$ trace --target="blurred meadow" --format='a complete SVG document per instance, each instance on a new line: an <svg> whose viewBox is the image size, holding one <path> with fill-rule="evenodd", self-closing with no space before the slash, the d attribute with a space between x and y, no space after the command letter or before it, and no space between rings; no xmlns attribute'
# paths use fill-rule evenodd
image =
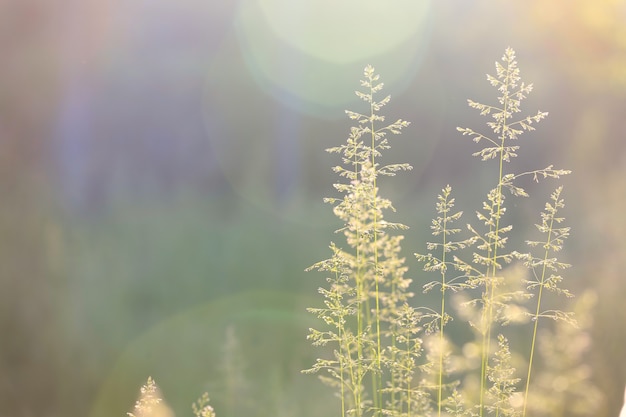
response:
<svg viewBox="0 0 626 417"><path fill-rule="evenodd" d="M508 45L516 50L523 78L536 86L522 108L550 112L549 117L522 139L518 169L533 169L551 164L574 172L563 178L567 223L573 230L560 258L575 265L565 273L565 286L580 295L589 288L599 299L592 313L591 346L585 361L604 397L600 416L616 416L626 382L626 276L626 0L474 0L343 0L124 1L24 0L0 2L0 329L0 417L78 417L123 416L133 406L140 386L151 375L178 416L190 415L190 403L206 390L219 416L317 416L337 413L331 391L301 370L310 366L318 354L305 338L313 318L304 309L319 303L317 291L324 275L303 270L328 255L328 245L341 225L321 198L334 195L332 167L340 161L323 150L344 142L351 125L343 109L359 110L363 104L354 94L366 64L375 66L393 100L385 110L388 120L402 118L412 123L393 144L388 160L411 163L415 169L382 182L381 191L398 209L391 219L409 225L403 247L418 302L423 300L421 267L412 255L429 239L436 195L447 183L454 186L458 203L470 214L493 184L479 182L486 166L471 156L476 146L456 131L456 126L484 126L466 100L494 101L492 90L485 78ZM510 216L532 226L556 182L547 181L526 186L533 199L511 199Z"/></svg>

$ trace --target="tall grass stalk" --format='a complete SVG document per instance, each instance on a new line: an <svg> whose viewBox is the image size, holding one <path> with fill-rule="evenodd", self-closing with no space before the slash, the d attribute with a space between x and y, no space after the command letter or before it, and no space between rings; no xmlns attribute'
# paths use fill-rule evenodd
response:
<svg viewBox="0 0 626 417"><path fill-rule="evenodd" d="M368 409L380 414L385 406L383 402L383 356L388 353L382 349L383 319L389 325L399 303L406 299L407 295L392 294L399 289L407 289L408 283L402 276L404 269L398 256L400 239L389 234L390 229L406 229L404 225L384 221L383 210L394 210L390 201L381 197L378 192L378 176L394 176L397 171L411 169L408 164L392 164L381 166L377 158L390 147L387 134L399 134L409 123L402 120L380 126L386 118L378 113L391 100L389 95L378 101L375 96L384 88L372 66L367 66L364 71L364 79L360 84L366 91L357 91L356 95L368 104L369 110L368 115L352 111L346 112L350 119L356 121L345 144L327 151L342 154L342 165L335 166L334 171L347 181L335 184L335 189L343 194L343 198L328 198L324 200L334 205L334 214L345 223L339 231L343 232L350 251L343 250L333 244L333 257L342 259L342 282L338 283L329 278L330 289L319 289L327 297L341 287L342 297L332 302L326 301L326 309L309 309L328 324L335 327L334 331L320 331L311 329L309 336L315 343L323 345L331 342L341 348L335 352L336 361L320 361L309 371L315 372L325 368L335 379L326 382L342 386L342 395L348 392L353 394L353 405L343 407L345 412L359 416ZM313 265L310 269L329 271L328 260ZM362 381L367 375L371 381L371 388L367 394L362 386ZM350 329L350 317L356 322L356 328ZM368 134L371 139L366 143L363 138ZM383 294L382 285L388 290ZM353 293L352 298L343 296Z"/></svg>
<svg viewBox="0 0 626 417"><path fill-rule="evenodd" d="M535 311L532 316L533 328L531 341L529 362L527 372L522 416L526 416L531 377L537 339L538 324L540 318L550 318L554 320L573 321L571 314L555 310L542 310L542 302L544 291L551 291L570 297L574 296L566 289L559 288L563 277L555 273L560 270L570 268L569 264L558 262L554 255L562 249L563 242L569 235L570 227L556 227L565 219L557 216L559 210L565 207L564 201L561 197L563 186L557 188L551 196L551 201L546 203L545 211L541 213L541 224L536 224L537 230L546 236L545 241L526 241L529 246L543 249L543 254L536 258L531 253L519 254L517 257L523 260L525 265L531 270L533 279L526 281L528 290L537 290Z"/></svg>
<svg viewBox="0 0 626 417"><path fill-rule="evenodd" d="M491 106L468 100L470 107L479 110L481 115L491 115L494 120L486 123L496 135L497 140L467 128L457 128L464 135L471 135L476 143L483 140L488 142L488 146L473 155L481 157L483 161L496 159L498 164L497 186L488 193L487 202L483 203L483 213L477 212L478 217L489 230L482 236L470 226L470 230L481 243L478 247L485 255L474 255L474 262L484 266L486 270L480 279L480 283L483 287L481 327L482 336L481 349L481 366L479 415L482 416L484 411L484 398L488 376L488 360L490 353L491 334L494 317L494 306L498 271L502 268L501 261L510 262L511 254L500 254L498 249L503 249L507 239L504 235L511 230L511 226L501 227L501 219L506 210L503 206L505 197L503 193L504 163L515 157L519 146L508 146L509 141L517 139L522 131L513 127L515 123L510 121L514 113L520 112L520 102L532 89L532 85L518 84L520 80L519 71L512 49L507 49L502 59L503 63L496 62L496 76L487 75L487 78L491 85L497 88L500 94L498 98L500 106ZM521 124L522 129L528 129L533 121L537 122L548 114L539 112L536 116Z"/></svg>
<svg viewBox="0 0 626 417"><path fill-rule="evenodd" d="M425 263L423 271L432 272L438 272L440 276L440 281L432 281L424 285L425 294L438 287L441 293L440 310L435 316L434 326L428 329L438 332L438 360L436 366L437 416L441 417L444 400L444 377L446 373L444 366L444 360L446 353L445 326L452 317L446 310L446 297L448 291L457 291L468 286L464 283L459 282L459 277L449 279L447 273L450 266L454 267L454 261L449 260L448 253L466 248L474 243L475 238L466 239L461 241L452 241L451 236L460 233L461 229L452 227L452 223L460 219L463 213L462 211L451 213L456 200L451 197L452 189L448 184L437 198L436 209L439 216L432 220L431 228L433 236L441 236L441 242L427 242L427 250L440 250L440 258L430 253L426 255L415 253L418 260Z"/></svg>
<svg viewBox="0 0 626 417"><path fill-rule="evenodd" d="M482 307L480 331L482 335L479 416L483 416L486 409L485 396L488 391L487 384L497 377L490 375L490 363L492 331L495 322L501 321L502 301L498 299L498 289L504 282L500 274L503 264L508 264L515 258L517 251L504 251L508 238L507 234L513 229L512 225L504 225L502 219L506 211L504 190L508 189L513 196L528 197L526 191L514 184L515 180L523 175L533 174L536 180L539 176L557 178L570 172L565 170L556 170L551 166L538 170L521 174L507 173L504 165L516 156L520 146L511 144L525 132L534 130L534 125L546 117L548 113L539 111L534 116L516 117L521 111L521 102L533 90L533 85L521 82L520 73L517 63L515 53L511 48L507 48L502 58L502 63L496 61L496 76L487 75L488 82L500 92L498 99L499 105L487 105L468 99L469 106L479 111L481 115L493 118L487 124L495 136L483 134L468 128L456 128L464 135L469 135L477 143L486 142L487 146L472 155L481 157L482 161L497 160L497 169L496 186L487 194L487 201L483 202L483 210L477 212L477 217L483 224L487 231L482 234L474 226L468 225L469 230L478 243L477 248L482 252L473 254L473 264L485 270L467 280L469 285L477 285L483 288L480 302ZM507 342L503 341L499 343L499 352L508 349ZM463 264L467 271L472 273L480 269L467 269L467 262ZM500 413L500 408L496 406L496 413Z"/></svg>

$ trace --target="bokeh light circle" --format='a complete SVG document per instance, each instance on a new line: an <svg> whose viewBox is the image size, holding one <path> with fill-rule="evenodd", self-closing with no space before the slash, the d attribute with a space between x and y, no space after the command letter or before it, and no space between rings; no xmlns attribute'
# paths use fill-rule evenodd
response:
<svg viewBox="0 0 626 417"><path fill-rule="evenodd" d="M320 117L338 118L342 116L344 108L354 100L353 89L346 89L345 85L355 85L355 74L360 74L365 64L373 64L385 77L385 83L389 85L405 83L412 78L424 50L428 44L430 1L395 0L390 2L349 0L340 2L311 0L295 2L286 0L251 0L240 3L235 19L235 25L247 66L257 82L271 96L300 111Z"/></svg>
<svg viewBox="0 0 626 417"><path fill-rule="evenodd" d="M382 1L378 0L321 0L296 2L285 0L260 0L255 4L262 12L267 22L275 34L282 40L305 53L328 62L346 63L363 60L372 56L382 54L409 39L418 35L429 8L429 2L409 0Z"/></svg>

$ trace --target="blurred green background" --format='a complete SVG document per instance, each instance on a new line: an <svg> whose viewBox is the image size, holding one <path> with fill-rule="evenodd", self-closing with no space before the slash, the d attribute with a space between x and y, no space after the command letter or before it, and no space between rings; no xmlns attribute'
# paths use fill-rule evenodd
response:
<svg viewBox="0 0 626 417"><path fill-rule="evenodd" d="M343 109L361 110L363 104L354 95L365 64L373 64L393 98L385 114L413 122L394 142L387 161L411 163L415 169L380 184L399 212L389 218L411 226L403 246L412 279L425 280L412 253L423 250L437 192L449 182L456 189L457 206L471 214L491 185L486 166L470 156L477 146L454 130L458 126L481 128L486 121L466 106L467 97L492 103L496 95L484 78L509 45L516 50L524 81L533 82L536 89L522 107L532 114L538 109L551 112L534 133L522 136L516 170L541 168L549 164L574 171L560 182L528 183L532 199L511 201L511 216L532 228L551 190L564 183L567 221L574 229L561 258L575 265L566 275L566 285L575 293L594 288L600 300L594 314L593 345L587 359L606 398L605 415L617 415L626 381L625 345L626 171L626 2L621 0L437 0L233 0L17 1L0 2L0 318L0 417L122 416L133 406L140 385L151 375L178 416L190 415L190 402L207 390L219 416L331 415L336 409L328 390L313 377L299 374L321 353L304 339L313 321L304 309L319 302L316 290L324 276L302 270L328 255L327 246L339 224L321 198L333 194L331 167L339 162L323 150L345 141L350 126Z"/></svg>

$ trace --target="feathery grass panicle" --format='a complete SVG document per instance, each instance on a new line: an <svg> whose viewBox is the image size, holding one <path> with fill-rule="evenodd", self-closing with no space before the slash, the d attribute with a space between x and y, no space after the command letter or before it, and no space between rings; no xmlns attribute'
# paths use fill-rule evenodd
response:
<svg viewBox="0 0 626 417"><path fill-rule="evenodd" d="M149 377L146 383L140 388L140 395L134 406L133 413L129 412L126 414L130 417L173 417L174 414L161 397L160 391L157 385L153 379Z"/></svg>
<svg viewBox="0 0 626 417"><path fill-rule="evenodd" d="M155 381L150 376L147 381L140 389L140 396L134 406L133 411L126 414L130 417L174 417L174 413L161 397L160 391ZM215 411L209 404L209 398L208 393L204 393L196 402L192 404L192 411L196 417L216 417Z"/></svg>
<svg viewBox="0 0 626 417"><path fill-rule="evenodd" d="M193 412L196 417L216 417L215 411L209 404L210 401L208 393L205 392L193 405L192 403L192 408Z"/></svg>
<svg viewBox="0 0 626 417"><path fill-rule="evenodd" d="M130 417L141 417L149 415L152 411L153 407L157 406L162 400L159 396L158 391L158 387L152 378L149 376L147 382L140 388L140 396L136 403L135 402L134 410L136 414L129 412L126 414Z"/></svg>
<svg viewBox="0 0 626 417"><path fill-rule="evenodd" d="M559 186L551 196L551 202L545 203L545 211L541 213L542 223L535 225L541 234L545 235L545 241L527 241L528 245L533 248L543 249L537 257L530 253L515 254L531 272L531 279L526 281L528 291L536 292L536 306L533 313L529 313L533 322L533 329L530 347L530 355L525 387L523 416L527 409L535 351L537 340L537 332L540 318L550 318L554 320L562 320L574 325L573 313L565 312L558 310L543 310L542 302L545 290L569 297L573 297L569 290L561 288L562 276L557 274L559 270L568 269L571 265L557 261L555 254L561 250L564 240L569 236L570 228L557 226L565 220L557 215L559 211L565 207L564 201L561 197L563 187Z"/></svg>
<svg viewBox="0 0 626 417"><path fill-rule="evenodd" d="M511 354L508 341L503 335L498 334L498 350L494 353L493 364L488 369L487 373L489 380L492 384L487 393L490 402L485 407L488 412L495 415L510 416L512 417L521 415L518 409L515 405L516 384L521 380L515 376L515 369L512 365Z"/></svg>
<svg viewBox="0 0 626 417"><path fill-rule="evenodd" d="M448 184L439 196L436 205L437 217L432 220L431 228L433 236L441 236L441 242L426 242L427 250L437 250L441 254L435 255L429 252L425 255L415 253L416 259L424 263L424 272L439 272L441 280L428 282L423 287L425 293L429 292L435 288L439 288L441 293L440 311L435 313L427 332L438 332L436 368L437 379L435 383L437 396L437 415L442 416L444 401L444 378L445 374L444 361L448 352L444 326L453 318L446 310L446 298L448 290L454 292L467 287L467 283L460 281L461 276L450 278L447 273L450 266L455 266L455 262L448 257L448 253L472 246L476 240L474 236L464 240L456 241L452 240L451 236L460 233L461 229L452 227L452 223L458 221L462 215L462 211L452 212L456 200L451 197L452 189Z"/></svg>
<svg viewBox="0 0 626 417"><path fill-rule="evenodd" d="M378 112L391 101L389 95L378 101L376 95L384 88L372 66L366 66L361 84L362 90L355 94L369 105L368 113L346 111L348 117L357 123L351 128L346 144L328 149L329 152L342 154L342 164L332 168L345 181L334 184L335 189L342 194L342 198L332 197L324 200L334 205L333 212L344 224L338 231L342 232L350 249L344 250L332 244L332 258L315 264L312 268L331 273L327 280L330 287L319 289L324 298L326 309L309 309L331 329L323 331L311 329L309 337L315 344L324 345L332 342L336 346L335 359L321 359L308 371L315 372L324 369L331 375L331 385L339 386L343 414L352 413L359 416L369 409L378 415L385 406L383 387L385 387L383 365L390 362L385 355L399 355L395 347L396 331L388 331L396 326L399 309L411 295L407 290L410 280L404 278L404 259L399 256L402 237L392 235L388 231L407 229L403 224L387 222L384 217L385 210L394 210L391 201L380 196L377 182L379 176L394 176L398 171L412 169L408 164L380 164L379 159L390 146L389 135L397 135L410 123L400 119L390 124L384 125L385 117ZM395 378L399 375L392 372L390 396L395 396ZM370 382L369 389L362 389L366 375ZM385 339L390 339L391 349L384 349Z"/></svg>
<svg viewBox="0 0 626 417"><path fill-rule="evenodd" d="M534 130L534 125L546 117L548 113L539 111L533 116L517 116L521 111L521 103L533 89L533 85L522 82L514 50L507 48L502 58L502 62L496 62L496 76L487 75L488 82L499 91L498 105L488 105L468 100L469 106L479 111L482 116L492 116L487 123L493 134L484 134L469 128L456 128L464 135L468 135L477 143L485 142L486 146L472 155L480 157L482 161L496 160L497 165L496 186L489 191L480 211L475 212L481 224L480 228L468 224L469 233L475 238L477 252L473 254L472 263L459 261L458 268L466 272L468 285L482 287L482 294L479 300L482 310L481 325L483 329L482 339L481 392L479 413L482 417L486 405L484 396L489 377L492 331L493 325L499 321L498 287L503 283L499 272L505 264L510 264L519 252L506 250L508 236L513 229L513 225L505 225L502 218L506 212L504 190L508 189L513 196L527 197L528 193L513 182L522 175L532 175L536 181L540 176L557 178L570 172L566 170L557 170L551 165L543 169L519 174L507 172L505 164L518 155L519 145L514 144L523 133Z"/></svg>

